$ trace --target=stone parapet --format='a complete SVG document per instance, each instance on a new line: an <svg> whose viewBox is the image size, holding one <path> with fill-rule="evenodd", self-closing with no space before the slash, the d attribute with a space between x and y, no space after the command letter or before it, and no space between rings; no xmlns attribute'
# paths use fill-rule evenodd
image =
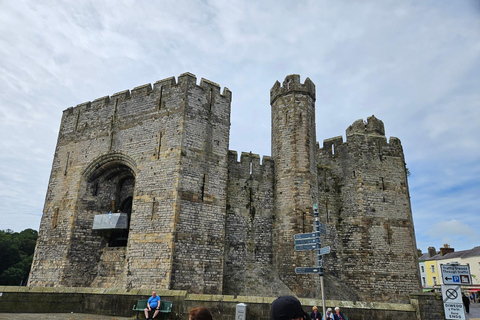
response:
<svg viewBox="0 0 480 320"><path fill-rule="evenodd" d="M140 299L147 299L151 294L151 290L137 289L129 290L113 288L72 288L68 287L60 288L20 287L0 286L0 312L5 313L40 313L83 313L125 316L133 316L132 306ZM209 308L216 319L234 320L236 304L243 303L247 305L247 315L249 320L263 320L269 318L270 305L277 297L269 296L243 296L200 294L190 294L183 290L157 290L157 294L164 300L173 301L172 313L167 317L172 320L180 320L188 317L188 312L192 307L203 306ZM326 307L340 307L343 313L351 319L365 320L370 319L385 320L389 319L404 320L416 319L421 320L441 319L442 311L441 298L432 294L411 294L411 303L388 303L357 301L326 300ZM312 305L321 305L320 299L299 298L304 310L310 312Z"/></svg>

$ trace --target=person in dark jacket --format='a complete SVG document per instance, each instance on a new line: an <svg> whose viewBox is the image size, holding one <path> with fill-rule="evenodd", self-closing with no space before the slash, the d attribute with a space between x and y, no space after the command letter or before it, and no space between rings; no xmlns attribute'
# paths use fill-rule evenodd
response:
<svg viewBox="0 0 480 320"><path fill-rule="evenodd" d="M470 300L468 296L468 294L467 296L466 294L462 296L463 305L464 305L467 315L469 312Z"/></svg>
<svg viewBox="0 0 480 320"><path fill-rule="evenodd" d="M321 316L319 312L318 313L318 309L317 306L313 306L312 309L313 310L310 315L311 320L321 320Z"/></svg>
<svg viewBox="0 0 480 320"><path fill-rule="evenodd" d="M335 307L335 309L334 320L346 320L347 318L340 312L340 308L339 307Z"/></svg>
<svg viewBox="0 0 480 320"><path fill-rule="evenodd" d="M309 315L304 311L299 300L292 296L281 296L273 301L271 307L271 320L307 320Z"/></svg>

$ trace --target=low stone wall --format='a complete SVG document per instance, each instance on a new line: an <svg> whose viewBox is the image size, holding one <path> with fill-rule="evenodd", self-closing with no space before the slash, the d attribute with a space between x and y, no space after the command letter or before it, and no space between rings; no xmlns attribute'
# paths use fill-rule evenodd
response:
<svg viewBox="0 0 480 320"><path fill-rule="evenodd" d="M142 290L108 289L100 288L64 288L22 287L0 286L0 313L71 313L85 313L121 316L134 316L133 305L140 299L147 299L152 291ZM167 290L156 290L163 300L173 301L172 313L166 318L173 320L182 320L188 318L188 312L192 307L203 306L208 308L212 311L215 320L234 320L237 303L247 304L247 320L270 320L270 304L276 297L237 296L217 295L189 294L185 291ZM339 306L344 314L348 315L349 320L406 320L416 319L421 320L440 319L443 311L441 299L432 294L414 294L412 298L412 304L381 303L375 302L358 302L326 300L327 307L334 307ZM305 311L310 312L313 305L321 306L321 300L315 299L300 299Z"/></svg>
<svg viewBox="0 0 480 320"><path fill-rule="evenodd" d="M418 293L410 295L410 299L411 303L415 308L417 312L417 320L430 319L445 319L445 316L441 294L429 293Z"/></svg>

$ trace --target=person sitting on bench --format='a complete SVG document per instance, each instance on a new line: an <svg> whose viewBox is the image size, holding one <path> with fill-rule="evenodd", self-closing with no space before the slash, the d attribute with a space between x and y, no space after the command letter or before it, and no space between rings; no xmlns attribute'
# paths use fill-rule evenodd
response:
<svg viewBox="0 0 480 320"><path fill-rule="evenodd" d="M153 310L154 310L154 313L152 318L150 319L155 319L160 310L160 303L161 299L160 298L156 293L154 290L152 293L152 295L148 300L147 304L147 308L144 309L146 319L149 320L149 312Z"/></svg>

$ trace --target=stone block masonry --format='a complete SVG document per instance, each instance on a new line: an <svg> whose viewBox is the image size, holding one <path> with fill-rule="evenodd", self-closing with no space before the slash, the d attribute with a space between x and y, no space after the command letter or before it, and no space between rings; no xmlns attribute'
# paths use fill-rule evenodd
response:
<svg viewBox="0 0 480 320"><path fill-rule="evenodd" d="M229 150L230 118L232 93L213 82L185 73L176 79L172 77L78 105L63 112L29 285L48 287L98 287L103 288L184 290L190 293L265 296L288 294L314 298L320 296L318 275L295 275L295 267L314 266L313 252L294 252L293 234L313 231L313 204L318 203L322 222L328 226L328 236L323 243L334 250L325 257L326 295L329 299L375 301L408 301L408 294L420 288L417 269L414 231L403 150L397 138L386 139L383 123L372 115L367 122L358 119L348 128L346 142L340 137L325 140L321 149L316 142L315 105L315 85L307 78L303 84L298 75L288 75L283 83L276 82L270 92L272 116L272 157L261 158L254 154ZM128 229L94 229L94 217L119 211L128 217Z"/></svg>

